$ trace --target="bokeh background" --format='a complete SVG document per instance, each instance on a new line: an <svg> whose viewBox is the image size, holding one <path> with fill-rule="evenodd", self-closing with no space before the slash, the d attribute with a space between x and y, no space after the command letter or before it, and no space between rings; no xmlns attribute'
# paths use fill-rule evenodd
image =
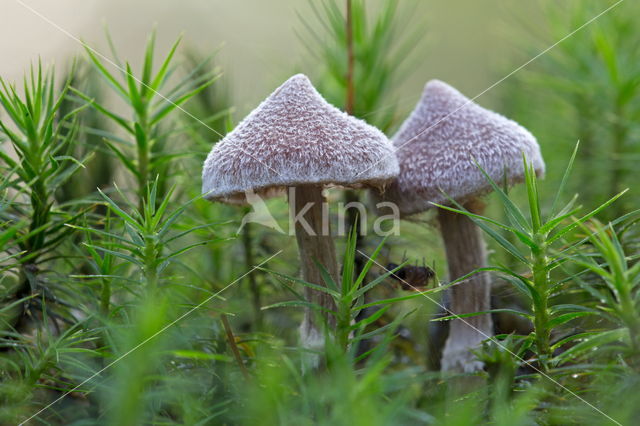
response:
<svg viewBox="0 0 640 426"><path fill-rule="evenodd" d="M133 1L109 0L80 2L72 0L49 1L45 0L5 0L2 6L6 21L0 29L2 60L0 64L0 73L7 79L20 78L26 67L40 56L45 62L63 64L80 51L78 43L70 37L82 39L103 53L108 53L103 34L103 27L107 24L122 55L136 64L149 32L155 24L158 28L158 46L160 51L166 50L179 34L184 33L186 44L208 52L220 49L219 60L226 74L232 76L229 83L233 89L241 116L262 99L291 72L304 66L307 53L296 34L304 30L298 15L309 16L310 10L309 2L298 0L236 0ZM425 35L413 54L416 59L415 70L401 86L399 97L406 108L411 108L418 98L422 86L429 78L438 78L448 81L468 95L479 93L495 81L499 73L521 64L524 56L518 39L513 37L514 29L526 25L543 41L547 37L539 3L514 0L489 0L481 2L470 0L399 0L400 4L408 5L415 10L412 18L425 27ZM25 7L21 2L31 7L51 21L47 22ZM488 93L482 102L494 103L496 93ZM369 2L373 11L377 4Z"/></svg>
<svg viewBox="0 0 640 426"><path fill-rule="evenodd" d="M72 85L88 97L72 94L59 111L67 112L90 97L128 118L139 119L91 64L80 40L112 59L104 28L108 28L119 57L130 62L139 76L149 35L156 28L156 68L180 34L184 34L168 89L207 55L223 76L185 106L215 130L211 132L178 110L147 132L155 146L144 153L169 159L135 178L126 160L142 157L133 138L93 107L82 111L78 140L69 151L78 158L93 155L71 180L49 186L40 197L29 197L34 189L26 179L10 182L20 204L9 203L3 226L23 217L19 231L0 240L8 253L22 249L38 204L52 203L55 213L43 228L58 232L69 219L76 224L59 246L25 249L42 263L3 258L1 318L21 332L5 334L13 350L0 357L2 374L0 423L21 420L132 347L282 248L283 252L268 268L291 277L298 275L298 255L292 238L256 224L236 234L245 209L199 200L201 164L212 145L290 75L304 71L329 101L344 109L344 48L313 11L321 0L159 0L153 1L1 0L0 76L19 85L32 63L55 64L60 88L75 56L80 69ZM96 391L64 399L41 417L51 423L77 420L81 424L103 424L103 414L113 424L163 423L170 418L188 424L207 424L219 416L230 424L252 424L253 419L286 419L296 426L314 415L330 424L382 424L400 414L410 420L460 417L446 424L468 424L486 410L472 401L465 407L453 392L451 402L437 373L442 330L430 325L438 307L418 299L399 303L375 323L376 328L402 319L390 349L391 375L376 369L368 386L361 386L362 365L341 366L326 377L299 376L296 367L281 368L281 364L297 357L297 327L303 312L299 309L260 309L292 298L276 275L260 271L245 278L138 353L90 384ZM640 191L634 174L640 155L640 6L628 0L478 97L477 102L523 124L538 137L548 170L539 187L543 213L547 214L577 141L581 142L567 192L559 196L561 206L579 191L585 214L627 187L630 193L598 216L605 223L637 209ZM613 0L537 1L507 0L397 0L393 43L411 40L411 49L383 90L368 86L370 69L356 68L356 99L378 94L373 110L363 101L354 112L391 135L420 98L424 83L437 77L473 98L615 4ZM116 204L134 212L158 177L158 198L171 200L170 207L187 206L181 219L170 226L170 235L179 234L195 248L150 280L147 265L121 257L101 269L104 257L89 255L84 242L128 256L112 237L132 234L113 213ZM378 260L384 265L403 261L432 266L443 283L448 273L440 235L431 212L402 222L400 236L389 238ZM618 410L619 379L626 376L637 390L640 376L621 367L620 346L595 358L569 356L556 377L579 394L594 389L602 363L616 371L601 393L593 392L590 401ZM565 414L567 395L559 391L549 397L526 393L533 403L520 404L522 425L532 409L544 424L563 424L578 413L594 414L574 399ZM602 304L583 289L572 271L554 271L558 283L568 283L555 303L595 309ZM247 386L233 360L219 314L229 313L243 359L258 386ZM507 280L495 280L494 306L525 311L530 305ZM559 337L589 330L598 333L619 332L621 325L610 319L559 326ZM53 329L38 299L22 304L16 300L37 290L50 291L49 310L75 328ZM526 377L515 386L514 376L532 373L503 352L493 362L512 369L505 388L523 390L529 383ZM529 339L532 325L507 315L495 314L497 329ZM495 243L490 246L491 263L528 273ZM407 294L390 281L366 296L378 299ZM288 213L285 199L269 200L269 209L284 228ZM622 241L630 262L638 259L638 238L629 231ZM487 196L487 215L501 221L505 212L496 196ZM161 305L149 297L149 280L168 291ZM370 254L383 239L371 234L360 241L360 248ZM384 69L390 48L363 54L362 63L380 58ZM365 0L371 18L387 0ZM622 235L637 222L632 214L615 229ZM527 205L520 185L510 192L516 204ZM631 418L639 405L630 399L621 414ZM172 240L158 250L163 255L183 246ZM104 135L126 154L119 157L106 147ZM342 189L329 191L331 202L343 200ZM577 362L593 363L584 371L570 370ZM505 410L502 424L511 424L513 411ZM336 238L339 256L344 252L345 238ZM114 200L110 205L95 189L99 187ZM103 288L114 291L103 308ZM10 157L16 154L9 141L2 142ZM398 395L399 404L386 404L390 394ZM603 289L601 276L586 278ZM372 268L371 277L383 275L383 268ZM388 417L373 415L384 405ZM504 237L518 245L514 233ZM325 414L325 404L338 408ZM482 397L493 393L479 387ZM90 205L90 213L75 214ZM312 31L320 37L309 43Z"/></svg>

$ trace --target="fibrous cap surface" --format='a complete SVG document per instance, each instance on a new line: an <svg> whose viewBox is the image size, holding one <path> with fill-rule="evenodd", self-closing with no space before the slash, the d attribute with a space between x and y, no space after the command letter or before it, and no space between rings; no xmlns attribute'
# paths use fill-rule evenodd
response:
<svg viewBox="0 0 640 426"><path fill-rule="evenodd" d="M245 191L253 191L263 196L284 187L306 184L381 187L398 174L399 169L392 144L384 134L374 127L339 110L324 100L305 75L299 74L292 77L279 87L222 140L213 147L204 164L202 189L206 198L229 202L245 202Z"/></svg>
<svg viewBox="0 0 640 426"><path fill-rule="evenodd" d="M538 143L530 132L515 122L476 104L449 85L441 81L433 80L426 84L423 94L416 107L393 138L400 167L398 179L390 183L384 195L384 200L395 202L403 215L417 214L434 206L430 203L451 204L448 196L461 203L491 191L491 186L480 170L478 164L495 181L501 184L505 179L510 185L522 181L524 176L523 153L539 175L544 175L545 166Z"/></svg>

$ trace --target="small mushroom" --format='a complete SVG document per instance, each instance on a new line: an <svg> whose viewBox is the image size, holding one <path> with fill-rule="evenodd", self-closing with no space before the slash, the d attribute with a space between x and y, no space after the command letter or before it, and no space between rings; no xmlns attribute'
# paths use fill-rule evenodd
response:
<svg viewBox="0 0 640 426"><path fill-rule="evenodd" d="M532 134L520 125L494 112L484 109L444 82L434 80L426 84L422 97L414 110L393 138L401 173L384 194L385 200L396 202L403 217L433 208L433 204L451 205L451 198L475 214L482 213L484 206L479 197L493 190L478 165L496 182L518 183L524 180L523 152L538 174L543 174L545 166L536 140ZM487 253L481 230L466 216L438 208L438 219L445 248L450 278L454 280L487 265ZM482 368L482 363L476 360L470 350L493 333L491 318L489 314L451 321L449 336L444 347L441 366L443 370L472 372ZM455 315L490 310L490 276L486 273L478 273L462 284L451 287L451 310Z"/></svg>
<svg viewBox="0 0 640 426"><path fill-rule="evenodd" d="M302 279L313 284L326 286L315 261L324 266L336 283L340 283L334 244L329 229L328 211L322 191L326 186L363 187L381 188L399 173L399 169L392 144L381 131L343 112L326 102L305 75L299 74L292 77L279 87L222 140L213 147L203 166L203 192L208 199L231 203L245 203L247 192L264 197L271 196L289 188L290 215L293 219L301 263ZM325 335L312 312L307 309L300 331L303 346L309 348L322 348ZM323 292L305 288L306 300L328 309L335 309L332 298ZM325 314L325 319L333 325L332 317ZM357 172L367 169L362 175Z"/></svg>

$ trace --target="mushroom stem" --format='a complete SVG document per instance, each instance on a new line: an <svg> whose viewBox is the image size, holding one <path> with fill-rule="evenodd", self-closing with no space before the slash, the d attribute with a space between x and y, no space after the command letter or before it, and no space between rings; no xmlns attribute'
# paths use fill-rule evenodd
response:
<svg viewBox="0 0 640 426"><path fill-rule="evenodd" d="M450 278L452 281L487 265L487 250L481 231L468 216L441 209L438 212L438 218L444 243ZM449 336L444 346L441 365L443 371L473 372L482 369L483 365L470 351L475 348L484 340L493 334L493 327L490 314L459 319L450 321ZM491 287L490 276L486 271L472 276L463 283L451 287L451 313L457 315L490 310L490 291ZM481 213L484 207L479 201L475 200L464 205L466 209L477 214Z"/></svg>
<svg viewBox="0 0 640 426"><path fill-rule="evenodd" d="M300 185L295 187L294 200L289 200L295 223L295 231L300 256L302 279L307 282L323 286L327 286L315 261L324 266L334 280L339 285L339 275L334 244L330 231L329 220L323 213L323 204L325 200L322 194L322 187L315 185ZM301 339L304 347L309 348L322 349L324 342L324 336L322 328L315 313L310 309L306 309L303 322L300 328ZM335 310L335 303L328 294L306 287L304 291L306 300L327 309ZM322 315L330 326L335 325L335 319L330 315L323 312Z"/></svg>

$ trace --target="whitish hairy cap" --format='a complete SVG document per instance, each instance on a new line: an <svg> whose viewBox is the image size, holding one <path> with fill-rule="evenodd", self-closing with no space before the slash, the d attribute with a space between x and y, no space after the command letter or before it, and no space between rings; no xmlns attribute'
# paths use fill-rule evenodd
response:
<svg viewBox="0 0 640 426"><path fill-rule="evenodd" d="M481 166L494 181L501 183L506 179L510 185L524 180L523 152L539 176L544 174L545 166L535 137L519 124L472 102L454 88L441 81L433 80L426 84L422 97L414 110L393 138L400 167L398 179L389 185L383 196L385 200L396 202L403 216L418 213L433 207L431 203L452 204L443 192L455 200L462 203L477 196L490 192L492 188L474 162Z"/></svg>
<svg viewBox="0 0 640 426"><path fill-rule="evenodd" d="M228 202L245 202L245 191L254 191L262 195L284 187L305 184L328 184L355 187L363 185L381 187L398 174L399 168L392 144L381 131L339 110L324 100L305 75L299 74L292 77L276 90L252 112L231 132L211 150L203 166L203 191L208 199L215 199Z"/></svg>

